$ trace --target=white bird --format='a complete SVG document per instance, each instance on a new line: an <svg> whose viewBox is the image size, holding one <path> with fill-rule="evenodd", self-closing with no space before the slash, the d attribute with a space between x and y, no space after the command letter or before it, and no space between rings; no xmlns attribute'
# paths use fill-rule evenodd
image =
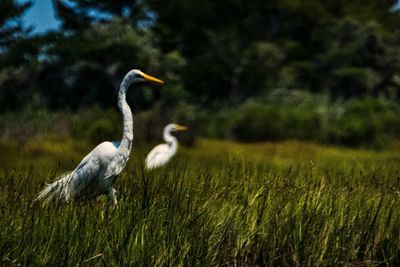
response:
<svg viewBox="0 0 400 267"><path fill-rule="evenodd" d="M166 126L163 131L163 137L167 144L162 144L158 145L152 149L145 159L146 169L150 170L164 165L175 155L178 147L178 142L175 136L171 136L171 132L187 130L187 127L172 123Z"/></svg>
<svg viewBox="0 0 400 267"><path fill-rule="evenodd" d="M55 182L48 184L39 194L36 200L44 199L48 201L53 199L59 202L68 202L83 197L91 198L107 193L113 205L117 204L116 190L112 187L116 180L117 175L123 170L127 163L131 151L133 138L132 112L126 100L126 92L131 84L143 81L149 81L163 85L163 81L148 75L138 70L131 70L126 75L121 83L118 95L118 106L123 116L123 135L121 141L103 142L93 149L79 164L72 172L60 176Z"/></svg>

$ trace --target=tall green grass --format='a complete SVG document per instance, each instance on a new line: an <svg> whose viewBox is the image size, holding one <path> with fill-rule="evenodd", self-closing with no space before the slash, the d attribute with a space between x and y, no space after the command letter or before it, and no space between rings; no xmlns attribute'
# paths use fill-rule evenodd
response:
<svg viewBox="0 0 400 267"><path fill-rule="evenodd" d="M194 148L181 148L177 157L164 168L149 173L143 170L143 159L149 147L134 148L130 163L117 180L119 203L116 209L109 208L106 196L87 202L79 202L61 206L53 205L46 206L31 202L44 184L60 173L72 169L89 148L82 143L65 155L54 152L50 155L36 152L30 147L22 147L19 154L14 153L13 164L1 161L0 182L0 265L13 266L21 265L82 266L400 266L400 153L396 151L379 152L322 147L314 144L294 142L246 144L206 140L200 140Z"/></svg>

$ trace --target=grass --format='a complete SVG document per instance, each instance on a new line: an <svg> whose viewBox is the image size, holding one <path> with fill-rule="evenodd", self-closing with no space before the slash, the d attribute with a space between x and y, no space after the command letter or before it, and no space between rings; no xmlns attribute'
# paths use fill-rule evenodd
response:
<svg viewBox="0 0 400 267"><path fill-rule="evenodd" d="M381 152L317 146L311 143L296 142L241 144L224 141L200 140L194 148L181 148L175 158L167 167L151 172L143 172L143 158L150 147L135 148L129 164L117 180L116 187L119 193L118 209L111 210L104 196L89 202L81 202L60 206L53 205L43 206L31 201L44 185L62 172L73 169L91 146L83 141L61 140L52 137L33 140L24 146L3 141L0 145L0 245L0 266L33 266L37 265L60 266L304 266L400 266L400 152L394 150Z"/></svg>

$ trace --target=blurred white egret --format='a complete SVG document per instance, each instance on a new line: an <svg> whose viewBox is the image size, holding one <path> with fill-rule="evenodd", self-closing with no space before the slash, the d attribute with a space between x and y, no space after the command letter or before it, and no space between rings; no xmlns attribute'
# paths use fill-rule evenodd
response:
<svg viewBox="0 0 400 267"><path fill-rule="evenodd" d="M48 184L39 194L36 200L44 199L48 200L53 199L60 202L67 202L82 197L95 197L102 194L107 194L114 205L117 205L116 190L112 187L118 175L126 165L131 151L133 138L132 115L131 109L126 101L126 92L129 86L133 83L144 81L148 81L160 84L164 82L137 70L131 70L126 75L121 83L118 95L118 104L123 116L123 135L121 141L103 142L93 149L79 164L72 172L60 176L55 182Z"/></svg>
<svg viewBox="0 0 400 267"><path fill-rule="evenodd" d="M167 144L162 144L155 146L147 156L145 160L146 165L146 169L150 170L164 165L175 155L178 147L178 142L175 136L171 136L171 132L187 130L187 127L171 123L166 126L163 131L163 137Z"/></svg>

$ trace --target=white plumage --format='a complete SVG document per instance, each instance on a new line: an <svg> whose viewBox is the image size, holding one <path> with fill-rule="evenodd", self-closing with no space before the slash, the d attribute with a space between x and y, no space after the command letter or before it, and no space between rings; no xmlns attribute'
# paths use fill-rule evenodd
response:
<svg viewBox="0 0 400 267"><path fill-rule="evenodd" d="M184 126L171 123L166 126L163 131L163 137L167 144L162 144L158 145L152 149L145 159L146 169L150 170L164 165L175 155L178 147L178 142L176 137L172 136L171 132L176 131L182 131L188 129Z"/></svg>
<svg viewBox="0 0 400 267"><path fill-rule="evenodd" d="M45 199L48 201L52 199L61 202L68 202L83 197L91 198L103 194L107 194L114 205L117 205L116 190L112 187L118 174L124 169L128 160L131 151L133 138L132 117L132 113L130 108L126 101L126 91L132 83L143 81L149 81L162 84L163 82L138 70L131 70L124 78L119 89L118 100L118 105L123 115L123 135L121 141L107 142L103 142L93 149L79 164L72 172L62 175L54 182L46 186L39 194L36 200Z"/></svg>

